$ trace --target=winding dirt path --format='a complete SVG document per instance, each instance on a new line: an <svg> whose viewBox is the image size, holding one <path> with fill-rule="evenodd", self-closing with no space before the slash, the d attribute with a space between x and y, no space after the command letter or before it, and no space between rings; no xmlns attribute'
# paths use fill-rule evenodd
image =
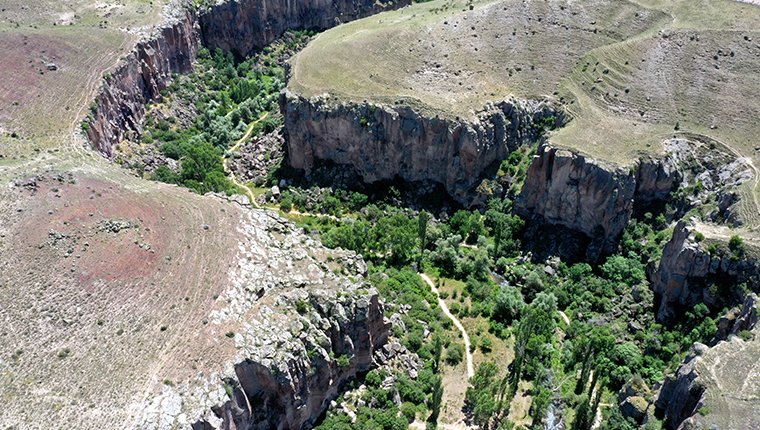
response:
<svg viewBox="0 0 760 430"><path fill-rule="evenodd" d="M228 166L228 159L223 153L222 158L223 167L225 172L233 183L240 188L243 189L251 204L254 208L260 208L256 202L255 196L252 190L245 184L237 180L236 176ZM245 134L227 151L224 153L232 153L238 149L244 142L250 138L256 125L269 116L269 112L266 112L255 121L251 122L248 127Z"/></svg>
<svg viewBox="0 0 760 430"><path fill-rule="evenodd" d="M468 379L474 376L473 356L470 348L471 348L470 338L465 329L457 317L452 314L444 301L440 296L439 292L432 280L424 273L419 273L419 275L429 286L436 296L439 304L444 313L453 323L461 333L464 340L466 356L467 374Z"/></svg>

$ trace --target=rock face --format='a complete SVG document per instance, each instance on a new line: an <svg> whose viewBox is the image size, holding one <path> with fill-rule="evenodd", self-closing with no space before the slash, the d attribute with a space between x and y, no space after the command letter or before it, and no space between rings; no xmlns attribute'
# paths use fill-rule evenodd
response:
<svg viewBox="0 0 760 430"><path fill-rule="evenodd" d="M138 44L123 63L106 79L87 120L86 134L91 146L110 158L114 152L114 146L120 142L128 131L140 133L142 121L145 114L145 104L160 97L160 91L167 87L171 80L173 73L185 73L190 72L199 47L195 23L196 18L194 13L188 11L183 13L151 38Z"/></svg>
<svg viewBox="0 0 760 430"><path fill-rule="evenodd" d="M675 375L667 377L655 403L656 407L665 413L666 418L666 427L670 429L676 429L688 418L694 415L704 403L705 386L699 381L700 375L698 365L701 360L701 356L709 349L705 345L697 343L692 348L690 354L679 367Z"/></svg>
<svg viewBox="0 0 760 430"><path fill-rule="evenodd" d="M515 204L515 209L518 214L536 224L560 225L587 236L591 241L586 251L586 259L595 261L602 252L607 253L611 252L619 235L628 223L632 210L633 198L636 188L635 177L629 172L613 166L607 166L568 151L542 145L527 172L525 181L520 195Z"/></svg>
<svg viewBox="0 0 760 430"><path fill-rule="evenodd" d="M515 203L515 212L530 221L534 231L544 226L558 226L576 234L569 240L586 244L585 248L563 253L564 244L558 243L556 247L560 254L583 253L582 258L589 261L596 261L600 255L612 252L620 235L629 222L637 201L643 206L650 205L668 195L677 184L679 177L674 166L654 159L642 160L629 169L596 161L570 151L542 145L527 172L522 191Z"/></svg>
<svg viewBox="0 0 760 430"><path fill-rule="evenodd" d="M756 261L752 258L737 258L729 252L724 250L711 255L700 242L696 242L692 229L683 222L679 222L675 228L671 240L665 245L659 265L650 275L654 293L658 322L669 322L681 312L699 303L704 303L711 307L718 308L724 305L732 306L744 300L743 293L733 286L746 282L751 288L760 285L760 270Z"/></svg>
<svg viewBox="0 0 760 430"><path fill-rule="evenodd" d="M279 362L278 352L271 352L276 358L249 359L234 366L235 378L227 380L228 386L232 387L233 397L221 406L214 409L214 413L222 422L198 421L193 428L212 429L247 429L254 430L311 428L316 420L339 394L339 389L359 372L367 372L373 364L372 353L386 342L388 335L388 325L384 323L382 309L376 293L355 301L349 300L330 302L334 297L312 295L309 306L314 306L313 313L306 318L298 319L290 325L291 338L279 341L282 347L292 356ZM316 328L310 331L307 326L295 331L294 326L306 326L306 320ZM346 363L342 363L334 357L346 357Z"/></svg>
<svg viewBox="0 0 760 430"><path fill-rule="evenodd" d="M289 29L325 29L343 22L372 14L383 10L407 5L410 0L400 0L396 2L380 3L369 0L348 0L338 1L316 0L299 0L288 2L273 2L265 0L230 0L216 5L201 13L188 10L181 11L151 37L137 45L124 62L106 79L87 120L88 127L85 133L92 147L109 157L113 155L114 146L121 142L127 132L140 133L146 103L160 98L160 91L168 86L173 74L190 72L198 50L204 42L211 49L220 48L231 51L239 55L245 55L262 48Z"/></svg>
<svg viewBox="0 0 760 430"><path fill-rule="evenodd" d="M340 165L349 165L368 183L399 178L409 182L433 181L441 184L454 199L465 205L471 204L476 196L475 190L489 168L496 168L519 144L536 142L540 137L539 124L549 121L554 125L561 125L564 116L554 110L550 104L542 102L511 100L488 106L478 114L478 121L470 122L426 116L408 106L382 106L348 103L336 105L325 97L304 98L287 91L281 98L281 109L284 114L289 165L310 172L317 160L328 160Z"/></svg>
<svg viewBox="0 0 760 430"><path fill-rule="evenodd" d="M701 343L695 343L689 354L674 374L667 377L655 402L655 406L665 417L665 428L670 429L686 430L715 428L726 429L753 429L760 428L760 405L757 401L757 388L760 381L760 342L758 338L758 329L753 329L753 339L743 340L734 336L709 348Z"/></svg>
<svg viewBox="0 0 760 430"><path fill-rule="evenodd" d="M750 294L746 298L742 306L731 309L728 313L719 319L717 325L717 330L713 342L716 343L727 339L732 335L737 335L739 332L752 330L756 325L758 321L758 313L757 309L758 297L754 294Z"/></svg>
<svg viewBox="0 0 760 430"><path fill-rule="evenodd" d="M286 2L262 0L248 1L228 1L216 6L210 12L200 16L201 35L205 46L212 50L217 48L231 52L240 57L244 57L272 42L288 29L299 29L322 30L330 28L341 23L365 17L389 9L409 5L411 0L393 0L382 2L371 0L303 0Z"/></svg>
<svg viewBox="0 0 760 430"><path fill-rule="evenodd" d="M384 308L375 289L365 283L367 267L361 257L352 252L328 250L294 226L266 211L249 211L248 222L240 228L241 243L238 263L232 282L217 302L224 305L212 311L204 324L219 328L223 343L234 343L234 354L220 346L218 353L231 354L220 369L199 369L199 375L179 384L164 385L161 393L145 402L134 429L168 429L175 428L214 429L250 429L257 430L310 428L340 393L347 381L375 366L375 353L382 351L388 340L390 325L384 318Z"/></svg>

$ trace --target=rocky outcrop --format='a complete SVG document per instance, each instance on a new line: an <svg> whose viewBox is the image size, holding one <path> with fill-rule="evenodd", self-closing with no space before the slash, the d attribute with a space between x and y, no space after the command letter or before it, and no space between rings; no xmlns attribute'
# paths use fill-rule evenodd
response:
<svg viewBox="0 0 760 430"><path fill-rule="evenodd" d="M636 183L634 174L630 171L611 165L604 164L569 151L542 145L527 172L525 181L521 193L515 203L515 211L535 225L547 224L563 226L588 237L591 241L586 250L586 260L594 261L603 253L610 253L613 249L618 237L629 221L632 212Z"/></svg>
<svg viewBox="0 0 760 430"><path fill-rule="evenodd" d="M325 97L304 98L291 92L285 92L281 99L281 109L284 114L289 165L297 169L303 169L308 174L318 160L328 160L340 165L350 166L368 183L400 178L408 182L431 181L442 184L451 197L465 205L470 205L476 197L475 190L490 167L494 168L520 144L536 142L543 132L539 124L561 125L564 117L545 102L512 100L490 105L478 114L476 121L469 122L462 120L427 116L408 106L392 106L346 103L336 104Z"/></svg>
<svg viewBox="0 0 760 430"><path fill-rule="evenodd" d="M232 392L231 399L213 410L220 420L198 421L193 428L212 429L244 429L255 430L312 428L316 420L339 394L341 388L359 372L367 372L373 364L372 353L387 342L388 325L384 323L382 309L376 293L368 296L331 302L335 297L312 295L308 305L314 309L305 317L296 319L285 329L291 337L278 335L277 344L287 352L273 351L275 341L266 346L271 351L257 359L249 359L235 365L235 377L225 381ZM290 355L283 359L277 355Z"/></svg>
<svg viewBox="0 0 760 430"><path fill-rule="evenodd" d="M273 2L265 0L227 0L201 12L185 9L178 10L165 26L137 45L116 70L107 77L86 121L85 133L92 147L109 157L113 155L115 146L130 133L141 134L146 103L160 98L160 92L170 84L173 74L191 72L198 49L205 43L210 49L221 48L243 56L262 48L290 29L325 29L346 21L408 4L409 0L390 1L382 3L371 0L299 0L288 2Z"/></svg>
<svg viewBox="0 0 760 430"><path fill-rule="evenodd" d="M743 283L755 290L760 284L760 269L756 260L745 254L739 254L720 247L715 248L713 254L709 253L704 242L698 242L692 229L684 222L679 222L674 229L672 239L665 245L659 266L649 273L655 295L655 302L658 322L669 322L684 311L702 302L714 309L719 309L725 306L732 306L744 300L744 292L736 286Z"/></svg>
<svg viewBox="0 0 760 430"><path fill-rule="evenodd" d="M325 30L339 24L364 17L390 9L409 5L412 0L389 0L382 2L374 0L321 0L275 1L262 0L244 1L227 1L214 7L207 13L200 15L200 27L202 39L205 46L212 50L217 48L231 52L240 57L244 57L267 45L289 29Z"/></svg>
<svg viewBox="0 0 760 430"><path fill-rule="evenodd" d="M701 356L707 352L708 347L697 342L692 348L689 355L679 367L675 374L667 377L656 400L655 406L666 415L666 429L677 429L687 419L693 416L704 403L705 386L700 381L700 376L698 364L702 360Z"/></svg>
<svg viewBox="0 0 760 430"><path fill-rule="evenodd" d="M113 154L115 146L130 132L140 133L147 103L160 97L160 92L169 85L173 73L186 73L191 71L199 46L195 22L196 18L194 12L188 11L181 14L165 27L159 30L156 35L138 44L116 70L106 77L101 91L95 101L90 113L85 121L86 134L91 146L110 158Z"/></svg>
<svg viewBox="0 0 760 430"><path fill-rule="evenodd" d="M755 294L749 294L741 307L736 307L732 309L718 320L717 325L717 331L713 340L713 344L727 339L733 335L737 335L739 332L752 330L756 325L758 321L758 312L757 308L758 298Z"/></svg>
<svg viewBox="0 0 760 430"><path fill-rule="evenodd" d="M659 157L645 156L625 168L614 164L601 162L567 150L544 146L540 148L529 169L520 195L515 204L516 212L533 223L528 232L539 232L545 226L562 229L567 234L551 235L558 243L550 244L550 251L568 257L592 261L614 250L620 235L632 216L660 212L667 202L673 203L681 215L712 197L719 202L718 209L710 217L719 220L737 221L728 208L737 201L733 198L735 188L752 177L752 168L745 159L739 158L721 145L702 136L689 135L682 138L669 139L663 142L664 156ZM673 199L671 194L678 186L685 190ZM534 242L547 243L546 239Z"/></svg>
<svg viewBox="0 0 760 430"><path fill-rule="evenodd" d="M665 428L683 430L716 428L723 429L753 429L760 428L760 405L757 401L757 388L760 381L760 343L756 327L749 340L734 336L709 348L703 344L695 343L688 355L673 375L667 376L654 405L665 418Z"/></svg>
<svg viewBox="0 0 760 430"><path fill-rule="evenodd" d="M140 406L141 413L134 428L167 430L175 428L216 429L293 429L310 428L345 388L346 382L375 367L377 359L386 349L390 328L376 290L366 283L367 266L361 257L352 252L326 249L317 241L275 215L259 210L249 212L245 224L238 229L241 237L237 265L231 276L231 282L203 323L213 328L221 338L218 347L208 351L225 357L220 367L198 369L198 376L163 386L161 393Z"/></svg>
<svg viewBox="0 0 760 430"><path fill-rule="evenodd" d="M669 155L664 157L658 157L645 156L640 159L636 167L635 180L634 207L633 205L634 214L642 214L646 212L656 213L661 211L670 194L683 180L683 175L679 169L678 162ZM666 154L672 153L666 142Z"/></svg>

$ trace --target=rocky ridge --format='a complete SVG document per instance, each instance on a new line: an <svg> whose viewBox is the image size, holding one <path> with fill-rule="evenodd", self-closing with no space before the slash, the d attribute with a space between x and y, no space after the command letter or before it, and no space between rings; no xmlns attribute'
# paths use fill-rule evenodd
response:
<svg viewBox="0 0 760 430"><path fill-rule="evenodd" d="M699 343L694 344L689 354L673 375L667 377L655 401L655 407L666 417L665 426L669 429L686 430L704 428L744 428L751 429L760 428L760 409L758 405L756 389L758 381L758 359L760 355L760 343L755 340L744 340L736 336L730 336L724 341L720 341L712 347ZM753 314L756 322L756 297L749 297L739 319L750 318ZM755 328L751 334L756 338L759 331ZM749 330L753 330L753 326L745 326Z"/></svg>
<svg viewBox="0 0 760 430"><path fill-rule="evenodd" d="M387 341L390 324L383 319L383 308L376 291L363 283L366 265L355 253L328 251L333 260L327 258L327 250L275 215L259 211L249 211L249 221L241 229L240 257L230 287L219 299L225 306L210 314L208 323L219 327L240 326L238 332L228 332L227 337L233 337L236 353L221 370L208 374L199 373L197 379L179 385L165 384L160 394L146 401L133 429L170 429L179 426L201 429L279 429L310 428L337 395L344 383L375 364L373 356Z"/></svg>
<svg viewBox="0 0 760 430"><path fill-rule="evenodd" d="M756 259L750 255L740 255L716 247L714 252L710 252L705 243L697 239L697 232L684 222L679 222L675 228L671 240L666 244L658 267L650 270L650 278L655 296L657 319L661 322L669 322L680 312L699 303L704 303L713 308L742 302L744 293L741 289L729 287L744 284L755 290L760 283L760 267ZM718 289L712 286L717 285Z"/></svg>
<svg viewBox="0 0 760 430"><path fill-rule="evenodd" d="M687 138L674 138L663 141L664 155L658 158L647 156L641 158L631 166L621 166L592 159L569 150L542 145L527 172L522 191L515 203L516 212L531 222L534 231L546 225L563 227L577 234L573 237L552 245L553 251L563 255L582 253L576 257L595 262L601 255L611 253L632 216L651 210L656 213L665 204L673 190L690 188L691 194L684 196L680 213L704 204L709 200L717 201L717 207L708 215L711 220L733 220L736 224L741 222L730 208L737 200L734 189L752 177L752 170L745 160L716 145L703 142L701 137L691 135ZM567 241L584 244L583 249L566 252Z"/></svg>
<svg viewBox="0 0 760 430"><path fill-rule="evenodd" d="M477 198L476 189L489 169L495 170L503 159L520 145L539 141L546 127L558 127L564 123L564 115L549 102L512 99L487 106L477 114L477 120L470 122L464 120L430 116L406 105L391 106L362 103L331 103L328 95L305 98L286 90L281 99L281 110L285 117L285 128L289 165L310 174L317 160L328 160L340 165L350 166L368 183L400 178L407 182L428 181L439 182L454 199L465 205L471 205Z"/></svg>

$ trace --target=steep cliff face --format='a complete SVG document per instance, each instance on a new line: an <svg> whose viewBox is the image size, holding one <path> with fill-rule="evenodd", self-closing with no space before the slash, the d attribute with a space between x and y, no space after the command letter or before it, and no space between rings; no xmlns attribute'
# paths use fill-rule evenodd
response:
<svg viewBox="0 0 760 430"><path fill-rule="evenodd" d="M636 189L635 176L630 172L614 166L609 166L568 151L542 145L528 170L521 193L515 204L515 209L518 214L536 224L560 225L587 236L591 242L587 248L586 259L593 261L602 253L608 253L612 251L618 237L627 224L632 212L633 199Z"/></svg>
<svg viewBox="0 0 760 430"><path fill-rule="evenodd" d="M137 44L127 58L105 81L102 89L96 98L93 110L87 120L86 135L92 147L109 157L113 155L114 147L129 133L140 133L145 112L145 103L160 99L160 92L170 84L173 74L190 72L198 50L204 43L211 49L219 48L231 51L242 56L264 47L289 29L325 29L346 21L366 16L387 9L399 7L409 4L409 0L403 0L380 3L370 0L348 0L338 1L316 0L299 0L287 2L273 2L265 0L230 0L216 5L201 13L188 10L181 11L151 37Z"/></svg>
<svg viewBox="0 0 760 430"><path fill-rule="evenodd" d="M382 106L349 103L334 105L321 96L307 99L287 91L281 98L281 109L285 116L285 126L289 163L292 167L305 170L308 174L317 160L329 160L341 165L351 165L367 183L398 178L408 181L432 181L442 184L451 196L462 204L469 205L475 197L475 190L487 170L494 167L520 144L535 142L540 136L540 124L560 125L564 118L547 103L516 100L511 100L488 106L478 114L478 121L470 122L426 116L408 106Z"/></svg>
<svg viewBox="0 0 760 430"><path fill-rule="evenodd" d="M244 1L228 1L214 7L207 13L200 16L200 27L202 39L206 47L212 50L217 48L231 52L240 57L244 57L272 42L288 29L300 29L323 30L345 22L368 16L389 9L410 5L411 0L389 0L382 2L371 0L320 0L278 1L262 0Z"/></svg>
<svg viewBox="0 0 760 430"><path fill-rule="evenodd" d="M172 74L190 72L199 46L195 22L196 18L194 12L186 11L165 27L159 30L155 36L137 45L127 58L105 81L102 89L94 103L95 108L87 122L88 126L86 134L92 146L108 157L113 155L114 146L120 142L128 132L141 132L141 126L145 111L145 104L160 97L160 92L171 82Z"/></svg>
<svg viewBox="0 0 760 430"><path fill-rule="evenodd" d="M244 429L255 430L312 428L317 418L327 409L330 402L338 396L340 388L358 373L368 371L373 364L372 353L378 348L384 345L388 337L388 326L383 319L382 307L379 303L377 295L373 294L353 301L347 300L330 302L334 297L311 296L310 305L314 307L314 314L290 324L304 326L289 339L280 341L281 347L291 355L280 362L280 357L244 360L234 366L235 377L226 381L232 392L230 400L213 409L217 420L202 420L195 423L194 428L213 429ZM309 331L306 320L317 329ZM342 363L335 357L345 357L348 362Z"/></svg>
<svg viewBox="0 0 760 430"><path fill-rule="evenodd" d="M751 288L760 285L760 269L756 260L748 256L738 258L731 252L724 250L710 254L702 243L695 240L694 231L681 221L675 228L671 240L666 244L658 267L650 275L654 293L658 322L669 322L681 312L699 303L704 303L711 307L731 306L744 300L743 293L733 286L746 282Z"/></svg>
<svg viewBox="0 0 760 430"><path fill-rule="evenodd" d="M695 343L692 348L690 354L679 367L674 375L667 377L657 398L655 405L659 410L663 411L666 417L666 427L670 429L677 429L687 419L693 416L704 403L705 386L700 380L700 370L699 365L702 360L702 355L709 351L706 345Z"/></svg>
<svg viewBox="0 0 760 430"><path fill-rule="evenodd" d="M683 430L716 428L725 429L751 429L760 428L760 405L757 401L757 387L760 380L760 340L756 327L752 333L753 338L746 340L733 336L710 347L697 343L693 345L691 351L673 375L669 375L665 380L655 402L655 406L665 417L665 428Z"/></svg>
<svg viewBox="0 0 760 430"><path fill-rule="evenodd" d="M366 282L367 264L353 252L326 249L317 241L275 215L259 210L248 212L246 223L239 228L241 244L230 282L201 325L208 327L219 337L215 347L205 353L221 357L220 366L193 369L190 376L162 386L158 395L134 407L140 412L132 428L169 430L177 428L214 429L293 429L310 428L345 387L345 383L375 366L375 352L382 350L388 340L390 324L384 317L384 306L379 300L377 291Z"/></svg>

